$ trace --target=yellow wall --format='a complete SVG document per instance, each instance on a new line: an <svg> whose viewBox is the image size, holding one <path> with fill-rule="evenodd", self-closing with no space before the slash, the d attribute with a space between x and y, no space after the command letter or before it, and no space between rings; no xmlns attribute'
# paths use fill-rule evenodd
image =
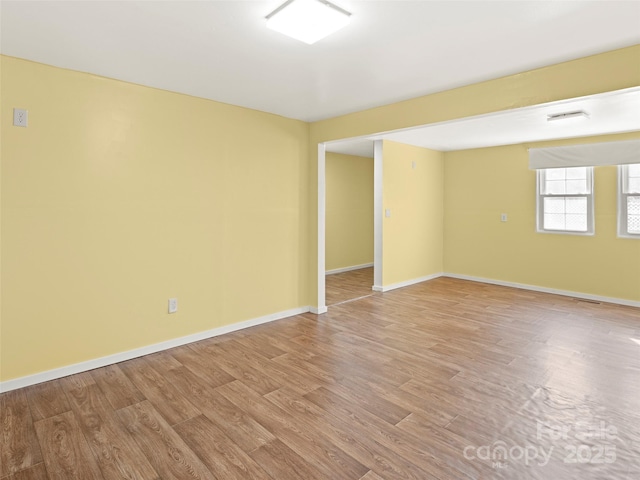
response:
<svg viewBox="0 0 640 480"><path fill-rule="evenodd" d="M389 141L383 141L383 208L390 210L391 216L383 218L383 286L409 281L433 274L440 274L443 270L443 153Z"/></svg>
<svg viewBox="0 0 640 480"><path fill-rule="evenodd" d="M528 147L550 146L640 138L640 133L623 135L594 137L526 145L518 145L449 152L445 153L445 245L444 266L446 272L630 300L640 301L640 240L617 238L617 174L614 166L595 168L594 183L595 215L595 236L583 236L536 233L536 173L528 168ZM508 213L508 222L502 223L500 219L500 213Z"/></svg>
<svg viewBox="0 0 640 480"><path fill-rule="evenodd" d="M1 273L0 379L6 380L317 302L317 143L615 90L640 85L640 45L310 124L223 104L0 56L1 140ZM611 222L612 195L596 191L598 215L596 229ZM579 291L601 287L583 279L583 271L564 275L561 288ZM28 108L31 125L26 129L11 126L12 107ZM468 268L445 253L446 267L463 269L469 274L482 271L479 267ZM168 297L179 297L180 311L172 316L165 313ZM610 271L598 248L594 261L610 279ZM603 280L601 294L637 298L633 292L613 293ZM609 229L590 240L602 246L615 231ZM613 177L612 168L599 170L595 181ZM448 224L448 235L454 243L461 241L452 224ZM567 248L579 248L560 237L543 241L567 244ZM390 271L385 283L408 276ZM522 181L530 182L531 172L517 172ZM629 239L623 251L638 252ZM515 228L516 218L498 228Z"/></svg>
<svg viewBox="0 0 640 480"><path fill-rule="evenodd" d="M326 255L325 260L326 270L331 270L371 263L373 262L373 188L374 184L373 173L373 159L364 157L331 153L326 153Z"/></svg>
<svg viewBox="0 0 640 480"><path fill-rule="evenodd" d="M310 130L310 150L311 166L309 184L310 224L309 267L310 271L309 298L315 299L317 290L317 144L321 142L403 128L560 100L611 91L640 85L640 45L621 49L467 86L313 123Z"/></svg>
<svg viewBox="0 0 640 480"><path fill-rule="evenodd" d="M247 109L102 78L1 56L2 142L2 335L1 380L6 380L309 304L307 279L308 239L308 124ZM29 109L29 128L11 127L13 106ZM167 298L179 299L179 313L167 315Z"/></svg>

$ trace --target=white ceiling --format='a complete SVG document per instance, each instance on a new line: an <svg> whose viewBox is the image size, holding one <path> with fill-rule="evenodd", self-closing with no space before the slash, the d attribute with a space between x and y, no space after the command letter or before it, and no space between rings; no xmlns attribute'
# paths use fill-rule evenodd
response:
<svg viewBox="0 0 640 480"><path fill-rule="evenodd" d="M640 131L640 87L630 89L527 107L396 131L384 132L374 135L352 139L348 139L327 143L327 151L373 158L373 140L384 139L436 150L447 151L569 138L636 131ZM546 120L548 115L576 111L580 110L588 114L588 118L582 117L551 121Z"/></svg>
<svg viewBox="0 0 640 480"><path fill-rule="evenodd" d="M374 158L374 139L369 137L360 137L356 138L328 142L324 145L327 152L359 156L363 157Z"/></svg>
<svg viewBox="0 0 640 480"><path fill-rule="evenodd" d="M353 13L351 25L314 45L306 45L265 28L265 16L285 0L183 1L1 1L0 50L4 54L256 109L306 121L318 120L597 53L640 43L640 1L376 1L334 0L337 4Z"/></svg>
<svg viewBox="0 0 640 480"><path fill-rule="evenodd" d="M516 109L495 114L473 117L457 121L386 134L383 138L403 143L439 150L446 151L558 139L627 132L640 130L640 89L636 88L622 91ZM584 111L589 116L550 121L546 120L548 115L574 111Z"/></svg>

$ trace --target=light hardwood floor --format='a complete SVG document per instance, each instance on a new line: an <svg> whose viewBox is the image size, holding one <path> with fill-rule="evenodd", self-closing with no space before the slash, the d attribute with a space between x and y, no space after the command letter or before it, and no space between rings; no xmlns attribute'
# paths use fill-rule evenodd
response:
<svg viewBox="0 0 640 480"><path fill-rule="evenodd" d="M480 479L640 479L640 310L452 279L444 278L338 305L322 316L306 314L0 395L1 479L242 479L281 480Z"/></svg>
<svg viewBox="0 0 640 480"><path fill-rule="evenodd" d="M374 279L373 266L341 273L328 275L325 278L326 304L327 306L335 305L373 294L372 288Z"/></svg>

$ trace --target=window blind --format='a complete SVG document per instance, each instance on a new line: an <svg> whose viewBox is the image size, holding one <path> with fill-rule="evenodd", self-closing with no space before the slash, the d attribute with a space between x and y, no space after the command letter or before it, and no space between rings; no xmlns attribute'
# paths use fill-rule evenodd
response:
<svg viewBox="0 0 640 480"><path fill-rule="evenodd" d="M543 148L529 148L529 168L534 170L550 168L617 165L640 163L640 140L632 140L628 141L599 143Z"/></svg>

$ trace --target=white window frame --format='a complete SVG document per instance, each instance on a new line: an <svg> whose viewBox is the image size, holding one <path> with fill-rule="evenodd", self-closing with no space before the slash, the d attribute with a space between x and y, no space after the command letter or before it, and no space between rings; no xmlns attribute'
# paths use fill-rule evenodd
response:
<svg viewBox="0 0 640 480"><path fill-rule="evenodd" d="M537 233L546 233L568 235L593 236L595 232L594 207L594 182L593 167L585 167L587 172L587 183L590 188L590 193L584 194L550 194L542 193L542 186L545 185L545 178L547 169L538 169L537 173L536 196L537 200L536 205ZM587 230L583 232L579 231L568 230L544 229L544 200L546 197L557 198L587 198Z"/></svg>
<svg viewBox="0 0 640 480"><path fill-rule="evenodd" d="M640 193L629 193L625 192L626 183L629 165L618 165L618 237L625 238L640 239L640 234L632 233L628 232L627 198L631 196L640 196Z"/></svg>

